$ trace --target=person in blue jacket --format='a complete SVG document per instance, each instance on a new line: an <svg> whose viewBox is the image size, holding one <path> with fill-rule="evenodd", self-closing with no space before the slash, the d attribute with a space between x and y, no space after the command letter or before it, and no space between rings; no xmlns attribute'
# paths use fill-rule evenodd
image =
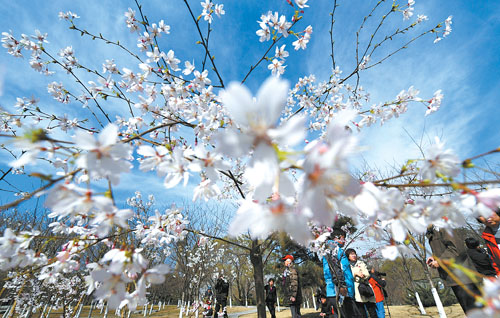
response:
<svg viewBox="0 0 500 318"><path fill-rule="evenodd" d="M354 281L354 277L351 271L350 264L343 248L345 244L345 231L337 228L332 233L327 243L334 255L323 257L323 269L326 286L327 299L335 312L332 316L336 318L340 312L340 317L356 317L364 314L356 304L355 300ZM334 268L333 272L330 268Z"/></svg>
<svg viewBox="0 0 500 318"><path fill-rule="evenodd" d="M337 255L335 254L328 254L323 256L323 267L324 277L326 285L326 303L322 304L322 308L327 308L327 311L322 310L322 312L326 313L328 318L338 318L339 314L340 305L342 301L342 297L346 296L347 291L344 279L344 275L342 271L340 263L337 259ZM337 252L333 250L333 253Z"/></svg>

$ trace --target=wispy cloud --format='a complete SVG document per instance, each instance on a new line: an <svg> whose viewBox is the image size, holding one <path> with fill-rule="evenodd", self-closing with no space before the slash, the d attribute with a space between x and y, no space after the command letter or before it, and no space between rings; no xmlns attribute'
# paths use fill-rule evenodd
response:
<svg viewBox="0 0 500 318"><path fill-rule="evenodd" d="M494 14L498 9L499 5L491 5L496 8L488 13L476 8L477 12L471 13L464 4L454 7L440 7L433 1L418 1L417 11L429 14L430 20L420 30L431 27L441 19L453 14L455 18L452 35L440 42L434 45L432 35L415 42L408 48L375 68L361 73L361 84L371 95L371 103L376 104L381 102L393 100L398 93L412 85L421 91L420 97L430 97L438 89L442 89L445 96L442 107L438 112L425 117L425 106L417 104L411 105L410 110L399 118L391 120L383 126L375 125L360 134L361 143L365 150L358 166L366 163L380 168L394 165L410 158L421 157L419 146L414 144L414 140L425 149L436 135L446 141L448 147L453 148L462 158L481 151L486 147L495 146L487 128L488 117L500 119L494 105L491 101L500 98L500 90L491 89L485 94L480 87L490 81L489 86L498 87L500 80L499 73L491 74L482 66L499 50L488 45L491 41L491 33L498 33L498 19ZM346 72L351 71L354 66L355 38L353 34L361 22L360 15L355 13L353 7L346 8L339 7L336 13L340 14L334 26L335 44L335 55L339 66ZM326 79L331 69L329 29L329 22L324 14L317 18L323 21L318 30L320 41L314 42L308 57L308 68L310 73L319 74L321 80ZM403 25L401 16L398 12L396 17L386 23L394 29ZM398 48L400 44L390 41L385 49L380 51L390 52ZM471 38L469 30L477 30ZM368 6L360 6L355 8L362 10Z"/></svg>

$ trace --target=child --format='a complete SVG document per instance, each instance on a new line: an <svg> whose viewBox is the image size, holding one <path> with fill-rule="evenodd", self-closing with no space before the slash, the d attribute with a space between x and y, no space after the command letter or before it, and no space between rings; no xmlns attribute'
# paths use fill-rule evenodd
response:
<svg viewBox="0 0 500 318"><path fill-rule="evenodd" d="M213 313L212 305L211 303L211 299L206 297L203 306L204 310L203 313L203 317L212 317Z"/></svg>
<svg viewBox="0 0 500 318"><path fill-rule="evenodd" d="M323 318L329 318L327 317L331 314L329 311L329 307L330 307L327 301L327 298L325 294L321 293L319 296L321 312L320 311L320 316Z"/></svg>

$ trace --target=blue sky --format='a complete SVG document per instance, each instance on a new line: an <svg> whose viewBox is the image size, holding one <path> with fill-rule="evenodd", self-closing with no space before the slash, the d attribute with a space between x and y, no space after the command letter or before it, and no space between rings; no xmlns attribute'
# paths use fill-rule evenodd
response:
<svg viewBox="0 0 500 318"><path fill-rule="evenodd" d="M498 124L500 113L497 109L500 98L500 5L497 1L439 0L416 0L414 21L416 14L426 14L430 19L413 33L401 38L405 41L453 15L452 33L436 45L432 35L421 39L382 65L362 73L361 85L371 94L373 104L393 99L402 90L412 85L419 89L422 97L431 97L435 90L442 89L445 96L440 111L426 117L424 106L413 104L409 112L381 127L377 124L361 133L359 138L366 152L353 163L361 167L363 159L370 165L383 170L397 162L420 156L418 148L412 144L410 136L427 146L435 135L439 136L463 158L498 147ZM119 68L126 67L138 70L134 60L119 50L88 38L68 29L69 24L57 18L58 11L74 11L82 18L75 20L78 26L121 43L146 57L136 49L136 34L131 34L125 26L124 12L130 7L137 11L134 1L34 1L5 1L0 8L0 28L1 32L11 30L17 38L21 33L34 34L35 29L49 33L47 49L55 54L62 48L72 45L81 63L99 68L105 59L114 58ZM270 10L279 12L290 18L294 10L283 0L262 1L246 0L214 1L223 4L226 14L221 18L214 17L210 45L217 66L226 84L233 80L240 81L252 65L258 61L270 43L260 43L255 33L259 28L257 22L262 14ZM36 95L44 109L77 117L88 116L78 104L62 105L54 101L47 92L46 85L52 81L59 81L78 92L79 88L62 71L49 78L30 70L28 59L15 59L2 50L0 54L0 106L12 110L16 97ZM329 31L332 1L310 0L303 19L293 29L302 32L309 24L313 26L312 38L306 51L293 51L291 35L284 43L290 53L284 77L293 84L300 77L315 73L319 80L327 79L331 71ZM151 24L162 19L171 26L171 34L161 38L160 48L165 51L172 49L183 62L195 60L196 67L200 66L204 51L201 45L194 43L199 40L196 29L182 0L149 0L143 2L143 10ZM355 34L363 18L377 2L370 0L339 1L334 32L337 63L346 74L354 68ZM159 201L190 199L183 189L164 190L161 179L153 175L132 174L123 177L117 193L124 197L139 187L143 193L155 193ZM246 83L254 93L269 73L267 62L263 62ZM29 190L39 186L39 181L21 177L9 176L7 180L21 189ZM401 13L397 13L383 25L382 34L406 26ZM381 14L389 9L386 4L364 28L369 31L375 28ZM381 52L389 52L404 43L394 38ZM120 114L125 108L120 104L107 104L112 114ZM195 15L201 14L200 1L189 1ZM10 192L0 192L0 201L7 202L14 198ZM0 156L2 170L6 169L9 156L3 152ZM88 74L80 73L84 81L96 79ZM364 41L372 33L366 32L360 37ZM202 32L206 32L206 22L201 22ZM12 190L10 186L3 184L0 188ZM215 74L211 73L211 79L216 82Z"/></svg>

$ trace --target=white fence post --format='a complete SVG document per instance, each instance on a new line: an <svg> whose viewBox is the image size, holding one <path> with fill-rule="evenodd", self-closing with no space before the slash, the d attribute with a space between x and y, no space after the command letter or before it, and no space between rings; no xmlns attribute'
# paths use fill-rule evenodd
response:
<svg viewBox="0 0 500 318"><path fill-rule="evenodd" d="M77 308L77 313L75 317L78 318L80 318L81 312L83 308L84 304L83 302L81 303L79 308Z"/></svg>
<svg viewBox="0 0 500 318"><path fill-rule="evenodd" d="M47 302L44 306L40 316L40 318L44 318L43 317L46 311L48 305Z"/></svg>
<svg viewBox="0 0 500 318"><path fill-rule="evenodd" d="M314 295L314 291L312 287L311 286L311 291L312 305L313 303L315 310L317 307L316 301Z"/></svg>
<svg viewBox="0 0 500 318"><path fill-rule="evenodd" d="M50 306L46 316L45 317L45 318L49 318L51 311L53 307L51 306Z"/></svg>
<svg viewBox="0 0 500 318"><path fill-rule="evenodd" d="M437 309L438 309L439 317L442 318L447 318L445 311L437 291L435 287L434 286L431 290L432 294L433 294Z"/></svg>
<svg viewBox="0 0 500 318"><path fill-rule="evenodd" d="M89 311L88 318L91 318L92 313L94 305L94 304L92 301L89 309Z"/></svg>
<svg viewBox="0 0 500 318"><path fill-rule="evenodd" d="M14 304L13 305L12 304L4 314L2 317L3 318L7 318L12 310L13 310Z"/></svg>

